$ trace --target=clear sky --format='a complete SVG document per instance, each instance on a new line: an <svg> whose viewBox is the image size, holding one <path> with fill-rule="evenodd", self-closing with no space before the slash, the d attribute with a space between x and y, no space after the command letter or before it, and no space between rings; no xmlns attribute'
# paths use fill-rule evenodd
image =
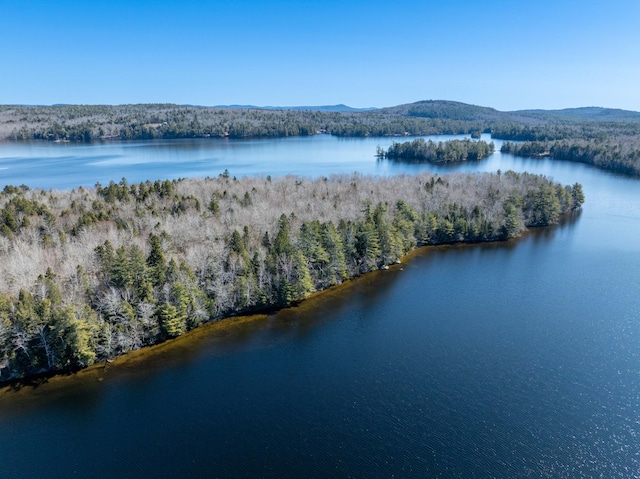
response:
<svg viewBox="0 0 640 479"><path fill-rule="evenodd" d="M583 106L600 106L640 111L640 0L587 1L553 0L527 0L325 1L85 0L0 0L0 104L50 104L63 103L108 104L162 102L205 105L244 104L267 106L346 104L353 107L388 106L428 99L454 100L505 110L532 108L550 109Z"/></svg>

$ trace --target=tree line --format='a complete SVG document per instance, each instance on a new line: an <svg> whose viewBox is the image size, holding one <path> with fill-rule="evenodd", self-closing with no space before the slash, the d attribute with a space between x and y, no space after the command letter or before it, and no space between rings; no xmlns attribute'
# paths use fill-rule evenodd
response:
<svg viewBox="0 0 640 479"><path fill-rule="evenodd" d="M12 106L0 107L0 139L87 142L106 139L133 140L189 138L260 138L314 135L320 133L354 137L447 134L466 134L479 129L475 122L441 118L423 118L369 111L326 112L303 110L277 110L253 108L216 108L159 104L105 106L73 105L32 107Z"/></svg>
<svg viewBox="0 0 640 479"><path fill-rule="evenodd" d="M147 182L130 185L127 181L59 192L8 186L0 194L0 259L4 269L0 282L0 381L75 369L177 336L205 322L243 313L290 305L318 291L364 273L385 267L399 260L415 246L467 241L472 242L503 240L517 236L527 227L552 224L564 213L580 208L584 199L581 185L563 186L541 176L500 171L496 174L417 175L382 178L357 175L341 175L313 180L299 177L234 179L228 172L215 178Z"/></svg>
<svg viewBox="0 0 640 479"><path fill-rule="evenodd" d="M589 140L529 141L521 143L504 142L501 148L501 152L526 157L548 157L553 159L583 163L629 175L640 176L640 141L636 138L618 138L614 140L607 140L603 141Z"/></svg>

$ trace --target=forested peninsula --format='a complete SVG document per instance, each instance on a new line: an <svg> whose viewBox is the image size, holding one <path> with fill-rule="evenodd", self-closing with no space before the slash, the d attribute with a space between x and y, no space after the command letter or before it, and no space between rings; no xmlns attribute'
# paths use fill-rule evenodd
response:
<svg viewBox="0 0 640 479"><path fill-rule="evenodd" d="M511 141L543 142L552 159L577 161L629 175L640 175L640 112L591 107L560 110L527 110L508 112L453 101L429 100L399 106L360 111L328 111L323 107L300 109L207 107L169 104L24 106L12 105L0 106L0 140L26 141L35 140L66 142L79 142L189 138L264 138L328 134L347 137L392 136L417 136L443 134L465 134L477 139L482 133L490 134L492 138ZM512 149L519 154L525 154L525 149Z"/></svg>
<svg viewBox="0 0 640 479"><path fill-rule="evenodd" d="M468 139L458 140L452 140L444 142L436 142L420 138L415 140L401 143L394 142L386 151L378 146L377 157L411 163L456 163L466 161L478 161L487 157L493 153L495 148L493 142L489 143L480 140L474 141Z"/></svg>
<svg viewBox="0 0 640 479"><path fill-rule="evenodd" d="M541 141L528 141L521 143L504 142L501 148L501 152L526 157L547 157L558 160L570 161L583 163L624 174L636 176L640 176L640 149L636 146L638 139L632 138L625 141L614 141L606 139L601 141L573 140Z"/></svg>
<svg viewBox="0 0 640 479"><path fill-rule="evenodd" d="M161 181L130 184L126 181L67 191L48 191L8 186L0 193L0 259L4 269L0 281L0 381L78 369L99 361L177 336L205 322L243 313L291 305L312 293L396 262L416 246L466 241L471 242L503 240L517 236L527 227L553 224L563 214L579 208L585 199L580 185L563 186L541 176L524 173L500 172L493 174L414 175L384 178L355 175L314 179L296 177L236 179L225 173L216 178Z"/></svg>

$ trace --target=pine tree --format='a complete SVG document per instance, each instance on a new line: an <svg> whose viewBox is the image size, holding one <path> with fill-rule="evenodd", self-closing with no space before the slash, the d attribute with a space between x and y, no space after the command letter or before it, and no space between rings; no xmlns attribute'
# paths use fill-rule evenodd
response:
<svg viewBox="0 0 640 479"><path fill-rule="evenodd" d="M571 197L572 195L571 204L571 209L574 210L580 208L584 202L585 198L582 187L581 183L575 183L571 188Z"/></svg>
<svg viewBox="0 0 640 479"><path fill-rule="evenodd" d="M505 238L512 238L517 236L520 232L522 228L522 222L519 211L511 202L505 206L505 223L503 229Z"/></svg>
<svg viewBox="0 0 640 479"><path fill-rule="evenodd" d="M374 219L370 208L370 204L366 203L364 211L364 216L363 220L359 221L357 226L356 241L356 250L358 255L358 259L361 265L361 272L365 272L377 269L379 258L381 253L380 240Z"/></svg>
<svg viewBox="0 0 640 479"><path fill-rule="evenodd" d="M185 324L186 316L180 314L177 308L173 305L167 302L166 302L157 308L157 316L161 332L164 338L172 338L182 335L186 330L186 326Z"/></svg>
<svg viewBox="0 0 640 479"><path fill-rule="evenodd" d="M341 238L338 232L332 222L328 222L323 224L321 228L321 242L328 256L328 261L326 273L324 277L327 285L333 285L342 283L348 277L348 273L344 251L344 246Z"/></svg>
<svg viewBox="0 0 640 479"><path fill-rule="evenodd" d="M161 241L160 237L152 233L149 236L150 253L146 259L146 263L150 270L149 276L153 286L160 286L166 282L166 270L167 268Z"/></svg>
<svg viewBox="0 0 640 479"><path fill-rule="evenodd" d="M544 226L554 223L558 220L561 208L560 207L560 203L557 197L556 192L553 186L544 182L539 188L537 192L533 194L533 199L531 223L530 224L534 226Z"/></svg>
<svg viewBox="0 0 640 479"><path fill-rule="evenodd" d="M75 308L71 303L58 309L54 314L52 325L52 333L55 339L54 346L56 349L56 356L59 360L56 364L56 369L63 369L79 367L85 367L93 364L96 358L96 353L92 346L92 334L89 324L85 321L76 318Z"/></svg>

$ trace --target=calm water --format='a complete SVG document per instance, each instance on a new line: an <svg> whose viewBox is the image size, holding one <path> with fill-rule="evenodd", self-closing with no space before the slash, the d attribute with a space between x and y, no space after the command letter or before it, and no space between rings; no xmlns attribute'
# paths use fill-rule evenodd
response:
<svg viewBox="0 0 640 479"><path fill-rule="evenodd" d="M111 180L118 182L125 176L129 182L135 182L168 178L217 176L227 169L233 176L258 175L265 176L300 175L317 177L334 173L352 173L356 171L366 174L386 175L419 171L425 168L414 165L399 165L374 159L377 145L387 148L395 140L391 138L341 139L325 135L267 140L243 140L201 139L101 143L91 145L59 144L42 142L24 143L0 143L0 185L6 184L59 189L69 189L78 186L94 186L96 182L107 184ZM463 136L430 137L440 141ZM395 141L406 141L404 137Z"/></svg>
<svg viewBox="0 0 640 479"><path fill-rule="evenodd" d="M514 243L421 249L402 267L372 274L293 309L174 342L145 361L110 367L106 371L55 380L38 388L0 394L0 478L17 477L380 477L505 478L509 477L640 478L640 182L576 164L522 159L496 154L484 162L455 168L467 171L517 170L544 173L564 183L582 182L588 199L582 212L555 227L539 230ZM218 174L227 167L232 175L293 173L315 175L357 171L375 174L395 174L412 169L374 160L375 145L387 146L382 139L344 140L325 136L256 142L179 142L112 144L92 147L63 145L0 145L0 162L9 183L51 188L118 180Z"/></svg>

